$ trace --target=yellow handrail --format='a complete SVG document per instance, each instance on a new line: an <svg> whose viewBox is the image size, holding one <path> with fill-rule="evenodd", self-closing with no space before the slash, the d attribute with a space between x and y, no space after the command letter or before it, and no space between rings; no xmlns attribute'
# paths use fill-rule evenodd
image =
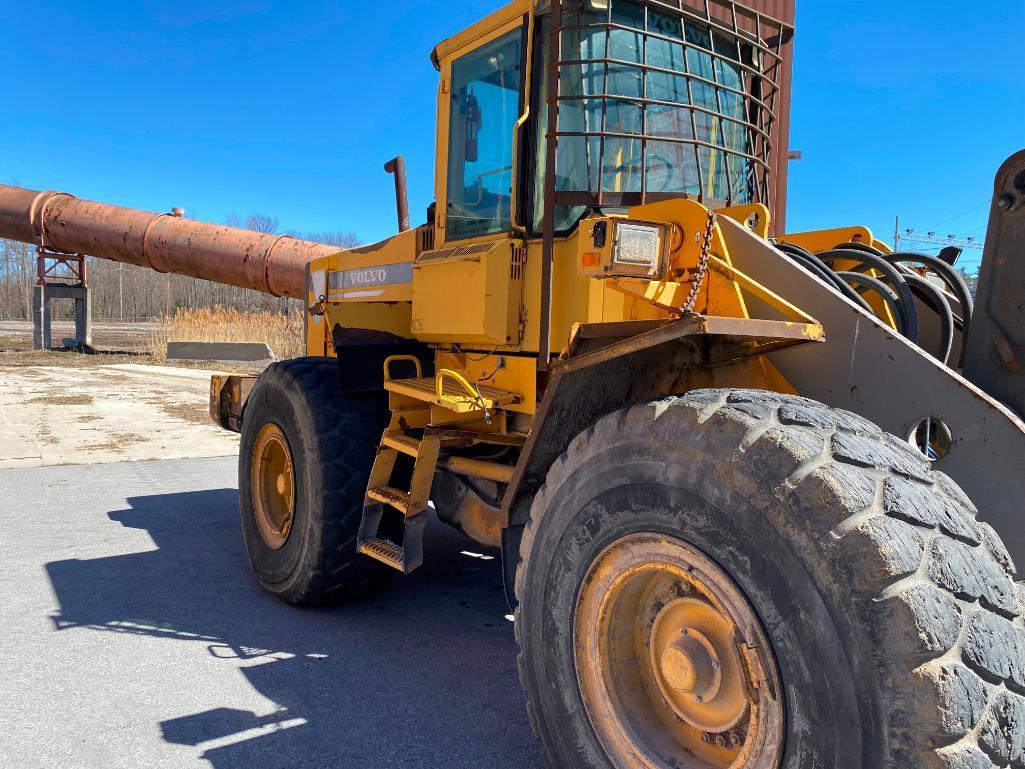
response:
<svg viewBox="0 0 1025 769"><path fill-rule="evenodd" d="M471 397L483 407L482 397L478 391L467 379L457 372L449 369L440 369L436 376L436 392L439 399L444 400L453 400L444 396L443 387L443 382L446 377L455 380L460 386L464 388Z"/></svg>
<svg viewBox="0 0 1025 769"><path fill-rule="evenodd" d="M421 361L416 356L410 355L393 355L386 358L383 364L384 378L384 382L392 381L392 377L390 371L391 364L395 362L410 362L414 363L416 372L416 378L423 378L423 374Z"/></svg>

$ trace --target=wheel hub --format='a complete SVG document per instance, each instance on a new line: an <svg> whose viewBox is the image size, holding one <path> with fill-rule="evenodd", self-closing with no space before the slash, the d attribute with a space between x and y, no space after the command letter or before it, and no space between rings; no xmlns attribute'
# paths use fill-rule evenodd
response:
<svg viewBox="0 0 1025 769"><path fill-rule="evenodd" d="M658 660L652 663L661 681L671 689L693 697L696 703L712 699L720 688L721 678L717 656L714 649L704 636L695 630L684 628L680 631L683 637L672 643L665 649Z"/></svg>
<svg viewBox="0 0 1025 769"><path fill-rule="evenodd" d="M783 743L783 709L778 671L754 608L721 567L695 548L677 539L654 534L633 534L610 545L593 563L578 596L575 625L575 659L580 690L589 719L613 764L624 769L687 769L691 767L730 769L777 769Z"/></svg>
<svg viewBox="0 0 1025 769"><path fill-rule="evenodd" d="M661 694L673 710L682 720L703 731L722 732L733 728L744 716L748 705L744 690L742 662L733 640L730 620L705 601L695 598L679 598L667 604L658 612L651 631L650 646L653 673Z"/></svg>
<svg viewBox="0 0 1025 769"><path fill-rule="evenodd" d="M291 530L295 509L294 469L290 448L286 437L280 427L269 422L260 431L254 444L251 467L252 471L250 482L254 515L261 538L268 547L276 550L284 546Z"/></svg>

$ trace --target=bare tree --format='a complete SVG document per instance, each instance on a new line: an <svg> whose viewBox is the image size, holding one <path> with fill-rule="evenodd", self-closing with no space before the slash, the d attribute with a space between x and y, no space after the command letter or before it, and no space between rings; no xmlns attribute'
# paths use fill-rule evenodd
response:
<svg viewBox="0 0 1025 769"><path fill-rule="evenodd" d="M303 239L325 244L337 246L344 249L352 248L360 244L360 240L354 232L348 231L332 231L334 232L310 233L301 236Z"/></svg>
<svg viewBox="0 0 1025 769"><path fill-rule="evenodd" d="M279 225L278 219L265 214L256 213L250 215L246 218L244 228L250 230L270 234L277 232Z"/></svg>

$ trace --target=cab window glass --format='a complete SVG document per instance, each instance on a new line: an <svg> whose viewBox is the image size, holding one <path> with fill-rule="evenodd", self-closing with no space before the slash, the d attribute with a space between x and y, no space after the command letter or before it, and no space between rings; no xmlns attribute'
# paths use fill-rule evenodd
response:
<svg viewBox="0 0 1025 769"><path fill-rule="evenodd" d="M767 119L757 113L759 100L765 98L759 78L752 75L763 67L754 46L745 40L727 37L707 23L681 14L673 14L630 0L610 0L612 9L596 11L581 6L565 12L560 75L559 140L557 154L556 191L587 192L596 196L641 196L643 179L646 193L669 195L685 194L719 202L746 203L754 199L755 170L749 160L757 151L754 129ZM538 84L536 145L538 149L534 189L533 230L538 233L542 227L547 110L547 47ZM557 232L571 228L587 210L585 206L558 206L555 210ZM536 39L548 40L551 18L545 17Z"/></svg>
<svg viewBox="0 0 1025 769"><path fill-rule="evenodd" d="M514 127L520 116L522 73L522 28L454 61L452 66L448 194L446 225L446 240L455 240L511 230L512 175Z"/></svg>

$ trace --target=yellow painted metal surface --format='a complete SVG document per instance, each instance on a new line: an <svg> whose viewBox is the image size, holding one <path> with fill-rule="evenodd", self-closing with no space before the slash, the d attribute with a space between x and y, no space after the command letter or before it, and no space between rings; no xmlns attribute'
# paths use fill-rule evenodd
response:
<svg viewBox="0 0 1025 769"><path fill-rule="evenodd" d="M856 242L870 245L877 242L868 228L860 226L853 226L798 233L788 233L779 237L778 241L799 246L815 253L832 249L847 243Z"/></svg>
<svg viewBox="0 0 1025 769"><path fill-rule="evenodd" d="M372 245L338 253L311 264L308 296L307 343L310 354L333 355L331 329L371 329L431 344L436 350L435 369L453 372L440 386L466 393L467 388L514 395L507 399L486 399L487 408L500 411L490 423L479 408L445 408L451 398L431 396L427 384L438 380L425 376L422 387L390 384L392 407L408 416L407 424L454 424L465 430L470 419L485 432L505 429L505 414L529 416L537 410L539 394L536 354L540 346L542 239L515 226L493 235L446 241L453 64L457 60L523 27L529 51L533 23L533 2L513 2L439 45L433 55L439 71L435 194L437 212L427 234L413 230ZM550 347L555 356L565 351L575 324L678 318L696 280L701 282L693 311L709 315L748 319L747 297L754 296L784 319L807 322L800 310L735 270L720 232L708 229L709 210L694 200L678 199L652 203L614 214L596 213L568 235L555 238L552 277L553 298ZM614 228L622 221L657 226L661 251L656 267L631 270L612 263ZM720 383L728 376L731 384L787 389L787 383L762 360L724 367L697 377ZM874 242L867 228L849 229L796 235L793 241L812 249L833 246L852 239ZM744 224L764 239L768 234L772 216L763 205L744 205L717 212ZM533 56L520 63L522 74L521 114L511 116L518 127L527 125ZM531 183L517 150L514 154L513 185ZM607 221L610 235L602 246L591 238L595 222ZM701 272L702 246L710 233L708 270ZM514 132L517 142L528 138L525 132ZM523 211L518 219L529 220L531 212ZM512 209L521 202L512 194Z"/></svg>
<svg viewBox="0 0 1025 769"><path fill-rule="evenodd" d="M519 266L524 252L522 245L510 240L501 240L484 245L428 252L417 258L412 271L412 335L419 340L429 342L451 342L516 347L520 343L519 315L522 287Z"/></svg>
<svg viewBox="0 0 1025 769"><path fill-rule="evenodd" d="M487 355L462 354L457 352L439 351L436 358L436 364L438 368L460 371L468 381L517 395L517 401L504 406L508 411L531 414L536 410L536 360L530 357L510 356L497 354Z"/></svg>
<svg viewBox="0 0 1025 769"><path fill-rule="evenodd" d="M433 59L440 61L451 57L467 47L476 47L492 38L495 29L503 30L521 21L524 15L532 12L532 0L515 0L458 33L444 40L437 45L432 55Z"/></svg>

